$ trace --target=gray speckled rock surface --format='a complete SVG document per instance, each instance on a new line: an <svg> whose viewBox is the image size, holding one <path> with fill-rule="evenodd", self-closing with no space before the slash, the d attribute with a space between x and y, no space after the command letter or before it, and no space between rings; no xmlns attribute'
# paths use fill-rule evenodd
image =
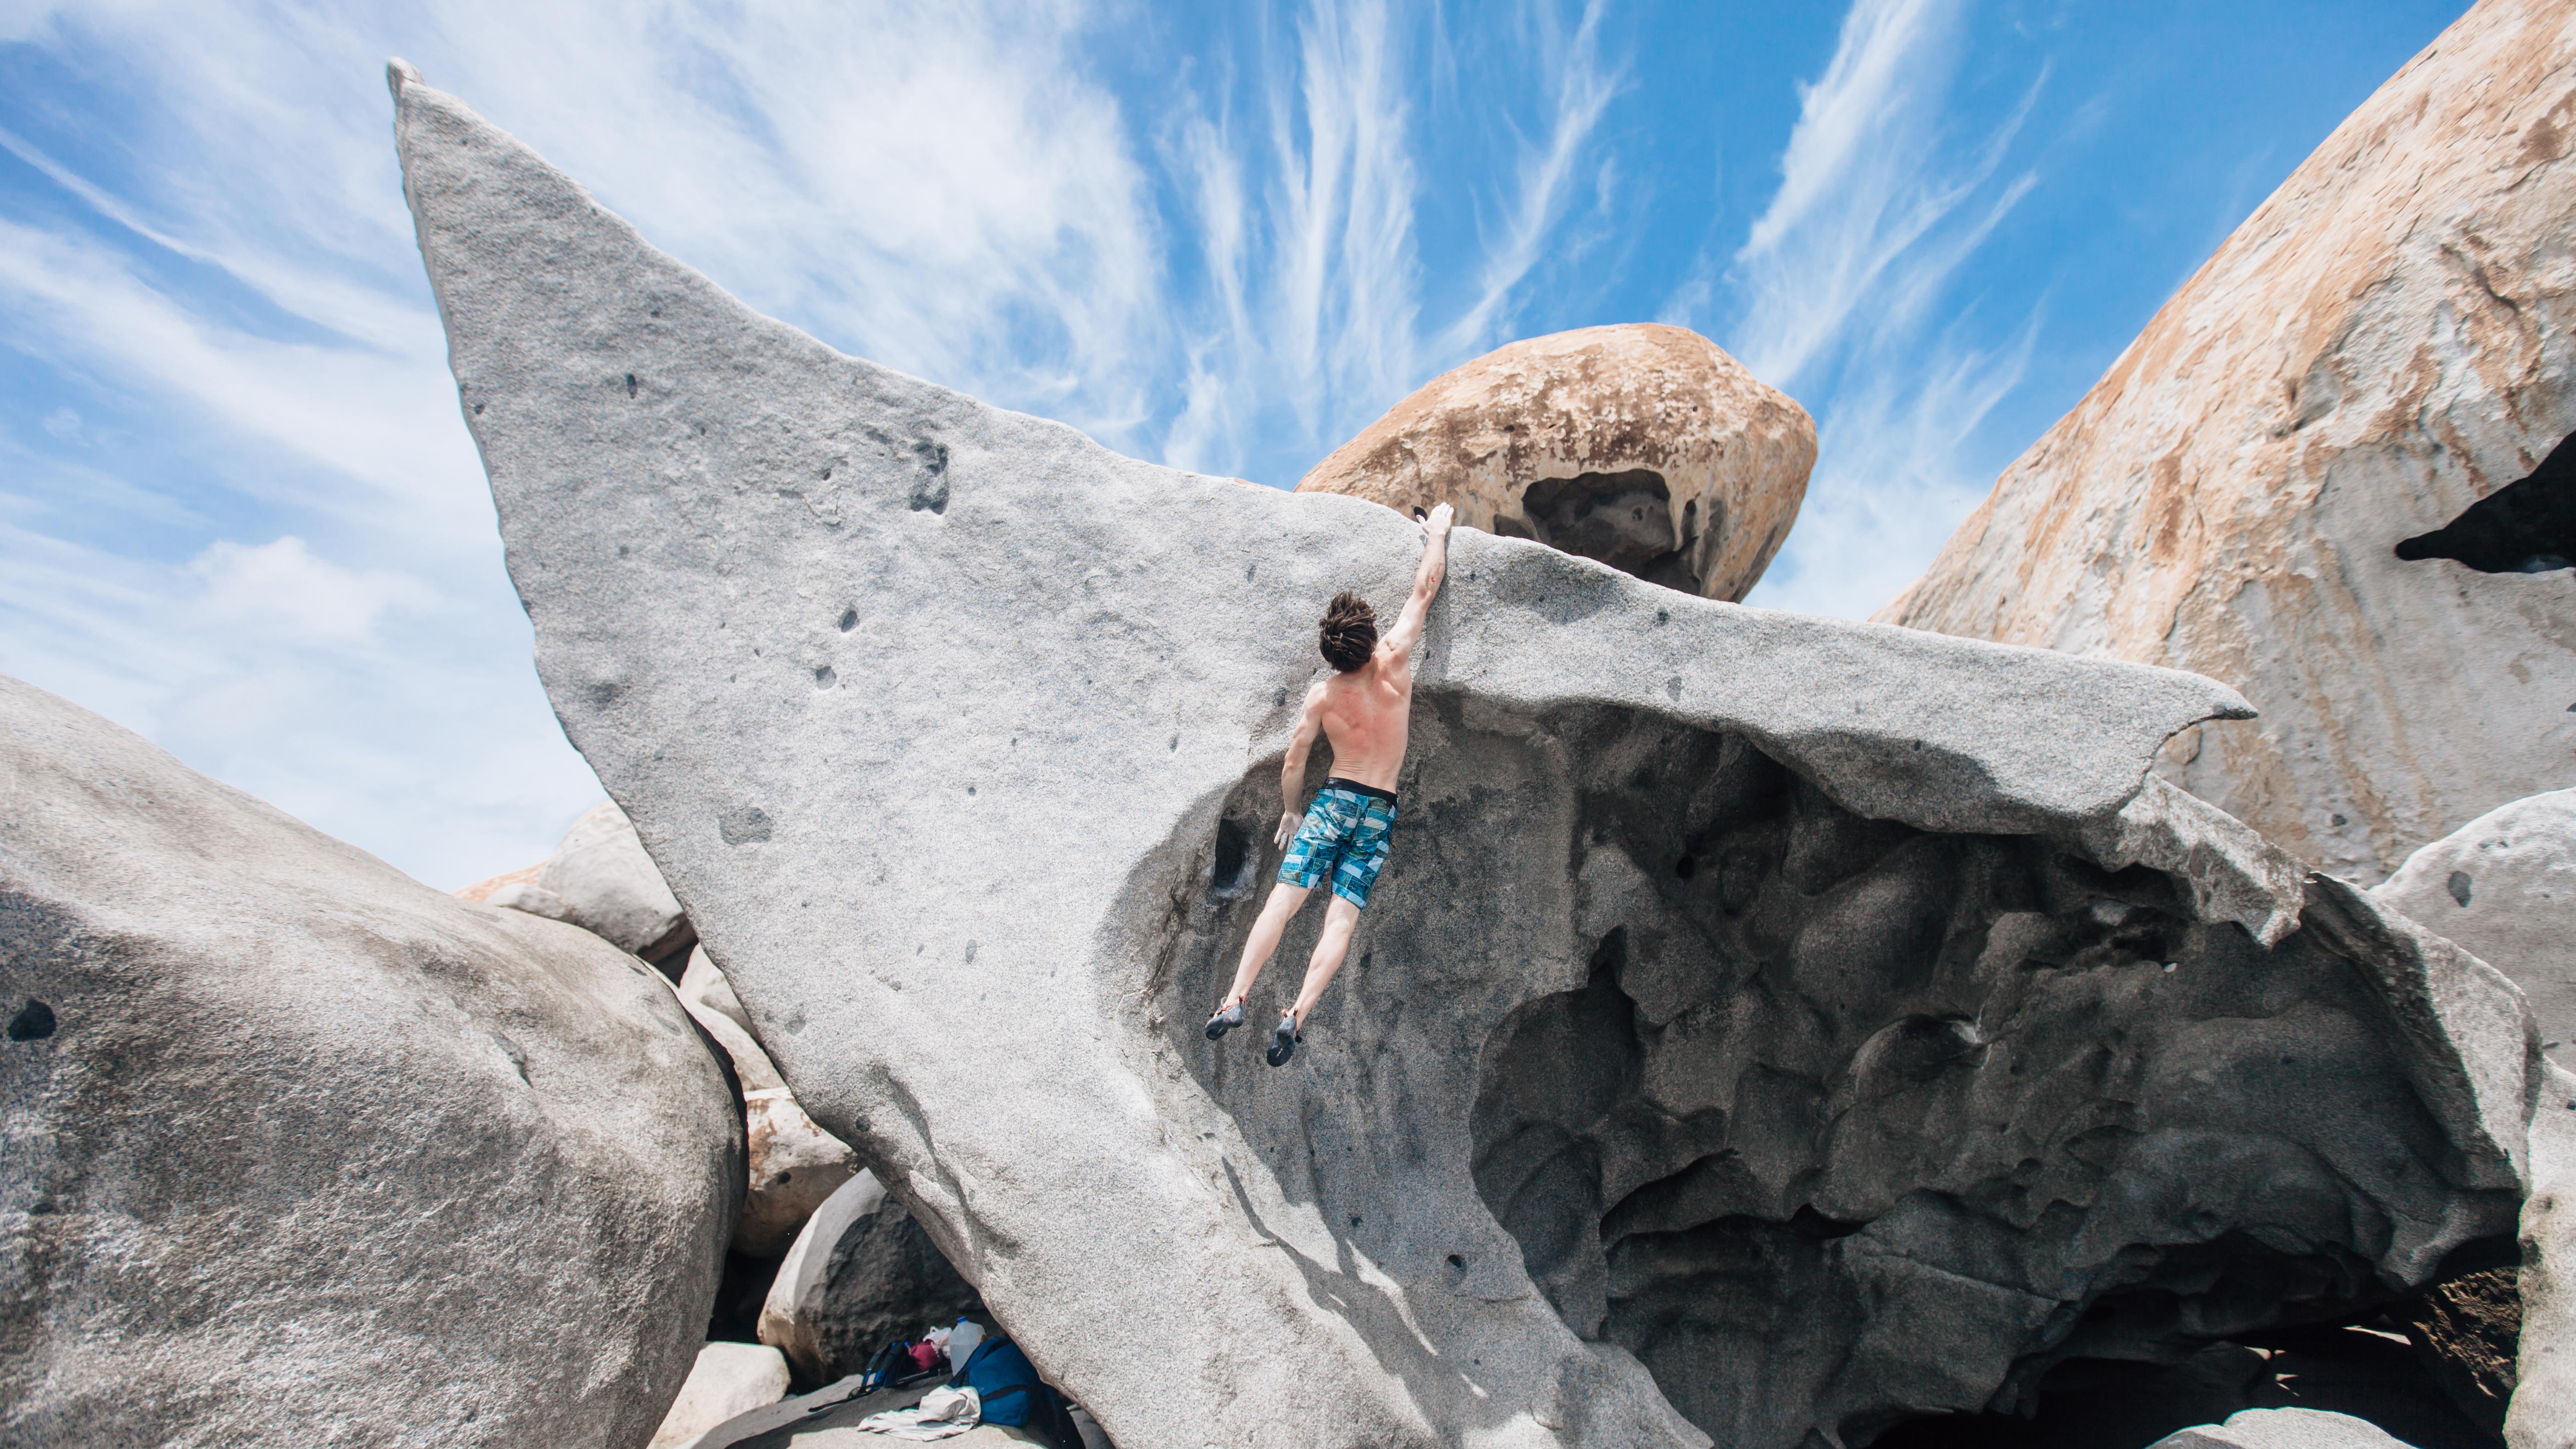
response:
<svg viewBox="0 0 2576 1449"><path fill-rule="evenodd" d="M2417 851L2373 894L2387 905L2461 945L2514 980L2528 996L2544 1042L2560 1044L2551 1056L2564 1064L2576 1057L2576 930L2576 788L2535 795L2503 805Z"/></svg>
<svg viewBox="0 0 2576 1449"><path fill-rule="evenodd" d="M639 961L577 928L451 898L182 765L138 737L30 686L0 677L0 1008L11 1020L0 1058L0 1444L35 1446L543 1445L631 1449L650 1435L687 1374L710 1310L743 1170L740 1132L722 1074L665 982Z"/></svg>
<svg viewBox="0 0 2576 1449"><path fill-rule="evenodd" d="M2187 1356L2200 1341L2417 1285L2460 1242L2511 1233L2520 1193L2530 1036L2520 999L2490 970L2143 775L2174 730L2245 708L2231 691L2192 675L1690 599L1528 543L1461 532L1427 635L1396 850L1346 971L1289 1071L1198 1033L1267 883L1278 752L1314 660L1311 619L1339 587L1394 605L1418 556L1411 524L1361 499L1278 493L1125 460L1073 433L847 357L747 309L658 251L530 152L397 65L397 134L421 242L549 691L572 739L627 810L806 1108L860 1149L1036 1360L1125 1446L1796 1445L1821 1432L1856 1444L1915 1409L2012 1405L2062 1355ZM1290 937L1255 1015L1291 991L1312 923Z"/></svg>

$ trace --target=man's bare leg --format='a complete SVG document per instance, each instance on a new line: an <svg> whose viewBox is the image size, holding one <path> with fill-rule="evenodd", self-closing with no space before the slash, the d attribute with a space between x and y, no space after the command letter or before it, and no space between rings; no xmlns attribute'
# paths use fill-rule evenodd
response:
<svg viewBox="0 0 2576 1449"><path fill-rule="evenodd" d="M1300 993L1292 1012L1301 1029L1344 962L1361 914L1360 908L1341 896L1335 895L1329 900L1322 930L1312 955Z"/></svg>
<svg viewBox="0 0 2576 1449"><path fill-rule="evenodd" d="M1276 885L1247 938L1237 975L1229 993L1219 1005L1218 1012L1244 1001L1278 945L1290 920L1297 914L1310 892L1309 888L1280 883Z"/></svg>

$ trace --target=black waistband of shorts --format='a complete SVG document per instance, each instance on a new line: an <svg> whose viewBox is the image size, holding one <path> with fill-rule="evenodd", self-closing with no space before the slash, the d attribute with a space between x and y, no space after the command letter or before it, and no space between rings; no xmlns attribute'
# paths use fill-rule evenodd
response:
<svg viewBox="0 0 2576 1449"><path fill-rule="evenodd" d="M1337 789L1382 800L1391 805L1398 804L1398 797L1394 792L1336 776L1327 778L1323 789Z"/></svg>

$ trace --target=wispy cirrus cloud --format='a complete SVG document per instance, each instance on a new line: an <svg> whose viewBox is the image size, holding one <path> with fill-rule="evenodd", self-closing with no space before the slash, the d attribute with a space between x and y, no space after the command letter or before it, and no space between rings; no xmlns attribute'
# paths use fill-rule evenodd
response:
<svg viewBox="0 0 2576 1449"><path fill-rule="evenodd" d="M2023 380L2039 320L2036 309L2002 346L1962 343L1956 324L1969 310L1951 296L1964 267L2036 184L2036 173L2005 165L2046 79L2044 64L2029 80L2017 104L1978 133L1960 134L1954 94L1967 41L1968 0L1854 0L1824 73L1800 89L1799 117L1780 159L1780 185L1724 264L1709 260L1675 292L1669 311L1693 318L1731 302L1732 320L1721 339L1758 376L1800 398L1819 419L1820 454L1798 525L1751 602L1816 612L1864 616L1910 582L1989 483L1968 447L1985 415Z"/></svg>
<svg viewBox="0 0 2576 1449"><path fill-rule="evenodd" d="M1592 155L1592 145L1606 109L1621 88L1622 76L1600 57L1603 0L1589 0L1569 32L1561 13L1546 7L1525 16L1536 52L1562 58L1540 78L1549 103L1544 132L1535 138L1514 128L1517 156L1514 178L1516 194L1509 199L1505 224L1486 252L1474 302L1440 332L1440 350L1446 355L1473 354L1503 340L1516 298L1549 242L1559 238L1567 211L1586 174L1613 166L1610 157Z"/></svg>
<svg viewBox="0 0 2576 1449"><path fill-rule="evenodd" d="M1260 74L1249 100L1222 87L1192 97L1162 143L1186 195L1208 287L1187 299L1189 384L1166 437L1166 456L1181 466L1242 473L1282 485L1432 375L1507 340L1539 277L1582 251L1581 231L1611 205L1601 124L1626 75L1603 39L1605 0L1570 5L1530 0L1488 14L1520 43L1466 55L1444 42L1443 12L1398 12L1379 0L1319 0L1301 9L1290 46L1228 57L1218 75ZM1466 288L1426 286L1418 201L1432 189L1422 132L1441 96L1494 133L1473 199L1483 221L1466 256L1444 256L1443 275L1470 278ZM1427 68L1443 81L1426 97L1418 78ZM1521 111L1492 97L1527 98Z"/></svg>

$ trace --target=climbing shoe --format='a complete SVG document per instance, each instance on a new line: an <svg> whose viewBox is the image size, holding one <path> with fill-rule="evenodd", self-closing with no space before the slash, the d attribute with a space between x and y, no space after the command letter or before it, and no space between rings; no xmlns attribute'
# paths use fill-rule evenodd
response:
<svg viewBox="0 0 2576 1449"><path fill-rule="evenodd" d="M1205 1033L1210 1041L1220 1040L1228 1031L1242 1025L1244 1018L1243 1006L1240 1001L1225 1007L1213 1014L1206 1024Z"/></svg>
<svg viewBox="0 0 2576 1449"><path fill-rule="evenodd" d="M1276 1067L1284 1065L1291 1059L1302 1036L1294 1014L1284 1014L1274 1031L1273 1039L1265 1054L1269 1065Z"/></svg>

